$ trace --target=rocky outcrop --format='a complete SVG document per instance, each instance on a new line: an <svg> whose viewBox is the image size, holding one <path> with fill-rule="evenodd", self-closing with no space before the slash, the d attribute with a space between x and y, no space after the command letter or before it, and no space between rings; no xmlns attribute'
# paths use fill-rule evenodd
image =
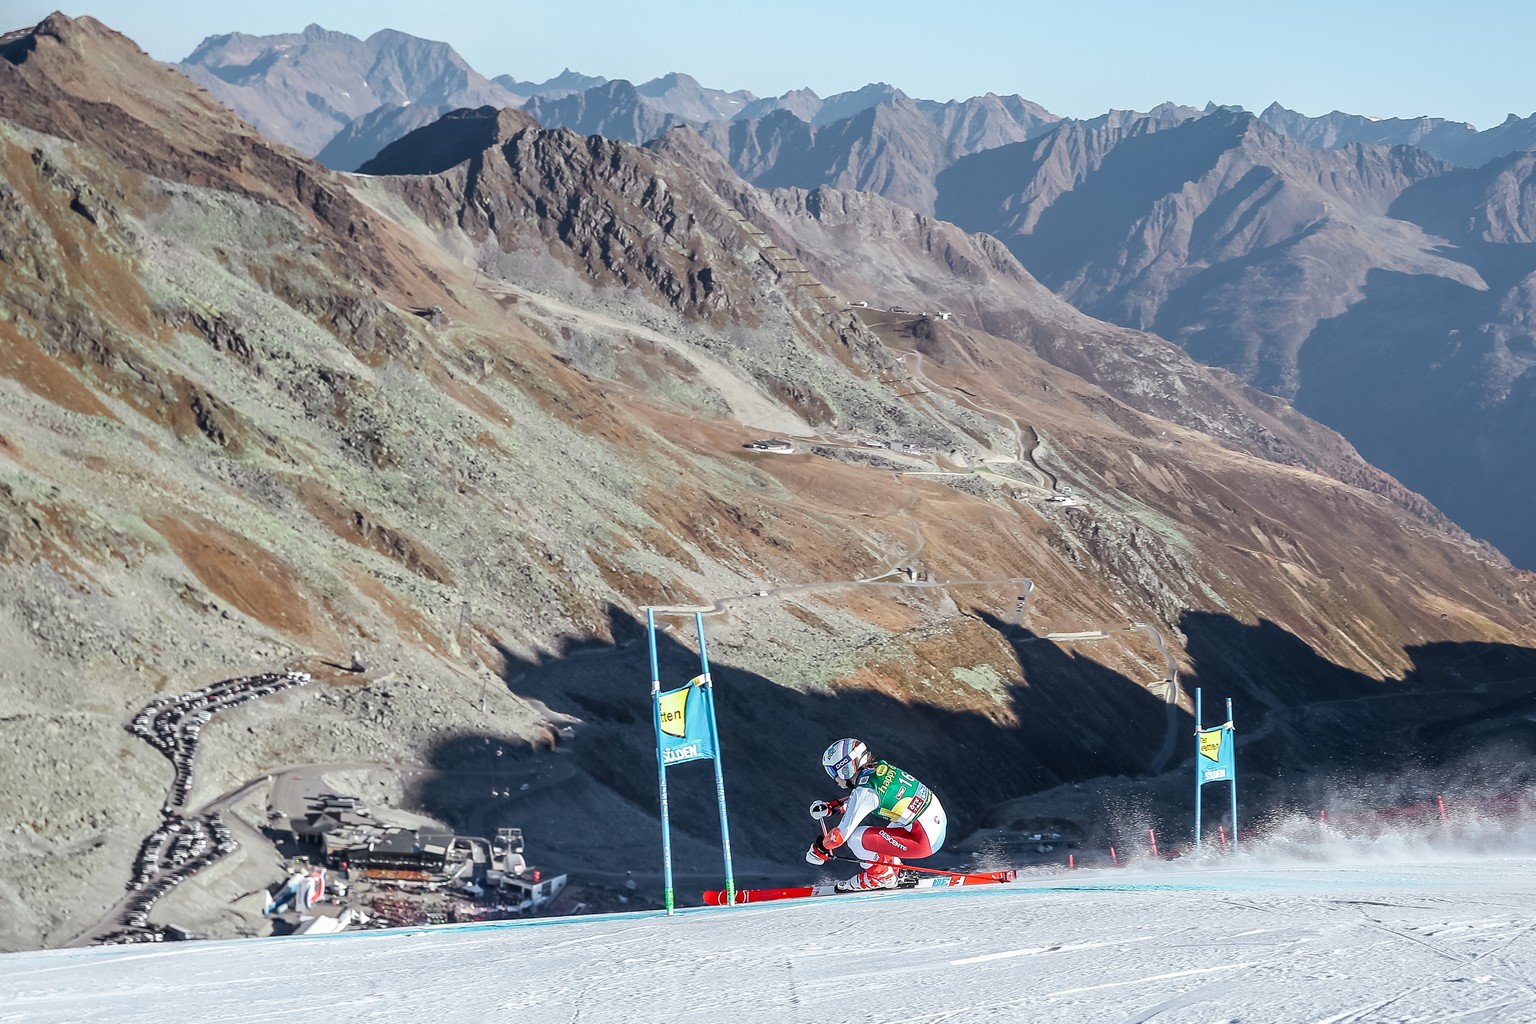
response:
<svg viewBox="0 0 1536 1024"><path fill-rule="evenodd" d="M934 211L936 176L961 156L1024 140L1047 129L1057 119L1042 108L1017 97L986 96L946 103L915 101L890 87L873 87L847 96L847 102L836 106L829 100L809 121L784 108L762 115L708 123L698 130L741 176L762 187L830 187L874 192L923 213ZM829 112L840 115L829 121Z"/></svg>
<svg viewBox="0 0 1536 1024"><path fill-rule="evenodd" d="M694 187L689 175L677 174L640 149L597 136L581 137L571 132L528 129L484 150L437 181L399 182L398 188L425 209L478 237L491 237L502 250L515 251L532 237L541 239L594 283L641 289L685 314L722 324L732 318L752 319L757 296L732 282L751 280L756 259L740 227L720 202Z"/></svg>
<svg viewBox="0 0 1536 1024"><path fill-rule="evenodd" d="M520 110L487 107L452 111L391 144L358 168L360 173L378 175L420 175L437 173L476 156L486 149L502 144L524 129L538 127L532 116Z"/></svg>
<svg viewBox="0 0 1536 1024"><path fill-rule="evenodd" d="M629 81L615 80L587 90L557 98L535 98L526 105L528 112L542 125L569 129L583 135L601 135L606 138L638 143L655 138L673 126L690 123L687 117L651 102Z"/></svg>

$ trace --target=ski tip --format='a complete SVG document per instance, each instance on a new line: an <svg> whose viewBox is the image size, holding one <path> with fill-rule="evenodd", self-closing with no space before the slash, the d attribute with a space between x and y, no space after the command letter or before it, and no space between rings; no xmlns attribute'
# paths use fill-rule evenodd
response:
<svg viewBox="0 0 1536 1024"><path fill-rule="evenodd" d="M772 900L792 899L820 895L829 895L834 891L831 885L760 889L738 889L735 893L734 905L762 902ZM705 890L702 895L702 902L708 906L724 906L733 905L723 890Z"/></svg>

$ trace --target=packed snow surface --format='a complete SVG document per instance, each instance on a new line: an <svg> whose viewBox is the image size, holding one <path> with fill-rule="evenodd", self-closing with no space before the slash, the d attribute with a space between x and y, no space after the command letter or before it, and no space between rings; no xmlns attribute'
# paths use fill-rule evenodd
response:
<svg viewBox="0 0 1536 1024"><path fill-rule="evenodd" d="M1362 858L1346 863L1267 862L1259 857L1064 873L974 889L873 893L747 906L685 909L672 917L651 913L350 933L331 936L43 951L0 956L0 1022L344 1021L767 1022L938 1021L1200 1022L1536 1021L1536 857L1443 855L1420 851L1410 859Z"/></svg>

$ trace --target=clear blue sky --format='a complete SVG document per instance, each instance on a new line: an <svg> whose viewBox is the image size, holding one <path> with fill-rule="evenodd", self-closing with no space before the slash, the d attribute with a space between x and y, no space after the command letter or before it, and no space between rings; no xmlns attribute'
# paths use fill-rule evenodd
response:
<svg viewBox="0 0 1536 1024"><path fill-rule="evenodd" d="M242 5L176 0L84 0L61 7L67 15L90 15L127 34L156 59L181 60L206 36L238 31L257 35L299 31L311 22L362 37L386 27L449 43L480 73L541 81L565 69L640 82L674 70L688 72L707 86L773 95L806 85L824 96L875 81L889 82L916 97L943 100L985 93L1018 93L1063 116L1091 117L1112 107L1143 110L1164 100L1200 106L1208 100L1260 110L1273 100L1312 116L1339 109L1379 117L1439 116L1490 128L1508 113L1536 113L1536 75L1530 74L1532 40L1536 40L1536 3L1531 0L1397 0L1295 0L1287 4L1171 0L1162 4L1116 0L981 2L974 0L730 3L677 0L652 5L625 0L530 4L516 0L374 0L368 3L274 0ZM0 0L0 31L31 25L57 7L34 0Z"/></svg>

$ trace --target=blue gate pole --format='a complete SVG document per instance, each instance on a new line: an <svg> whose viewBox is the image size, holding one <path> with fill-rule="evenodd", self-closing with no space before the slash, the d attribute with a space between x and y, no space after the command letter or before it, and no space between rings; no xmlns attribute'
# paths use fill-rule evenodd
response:
<svg viewBox="0 0 1536 1024"><path fill-rule="evenodd" d="M702 678L704 682L709 727L714 753L714 766L726 881L726 905L734 905L736 889L734 882L723 777L722 751L717 728L713 694L713 686L708 660L702 613L696 612L696 621L700 652Z"/></svg>
<svg viewBox="0 0 1536 1024"><path fill-rule="evenodd" d="M1238 826L1236 784L1235 730L1230 728L1226 731L1233 745L1231 763L1232 776L1230 785L1231 789L1231 817L1233 829L1233 855L1236 856L1238 849ZM1230 697L1226 700L1226 723L1229 727L1233 721L1232 702Z"/></svg>
<svg viewBox="0 0 1536 1024"><path fill-rule="evenodd" d="M1195 834L1195 850L1197 857L1200 852L1201 846L1201 798L1202 788L1200 754L1200 737L1202 724L1201 719L1202 715L1201 688L1197 687L1195 693L1195 717L1196 755L1194 760L1195 778L1195 798L1194 802Z"/></svg>
<svg viewBox="0 0 1536 1024"><path fill-rule="evenodd" d="M671 858L666 767L663 757L663 738L660 707L660 681L655 630L654 609L647 606L647 616L654 726L656 735L660 801L660 815L663 834L664 874L664 896L666 912L670 917L674 912L674 890Z"/></svg>

